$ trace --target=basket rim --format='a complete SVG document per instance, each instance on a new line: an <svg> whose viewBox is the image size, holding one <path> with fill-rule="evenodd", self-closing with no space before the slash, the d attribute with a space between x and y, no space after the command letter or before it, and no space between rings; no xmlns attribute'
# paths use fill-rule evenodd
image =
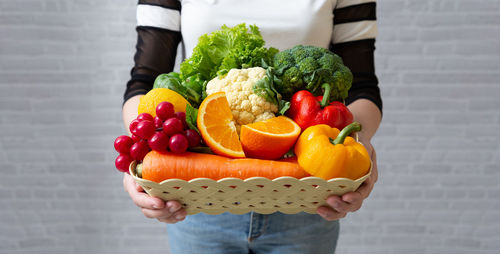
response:
<svg viewBox="0 0 500 254"><path fill-rule="evenodd" d="M136 172L136 168L139 162L135 160L130 163L129 169L129 173L136 181L147 182L158 184L162 185L162 184L171 182L175 181L176 182L180 181L189 183L200 180L210 180L218 183L224 181L234 179L240 180L245 182L252 180L260 179L272 181L278 181L282 179L294 179L299 181L303 181L310 180L327 182L340 181L346 181L354 183L362 183L371 175L373 168L373 162L371 161L369 170L367 174L355 180L348 178L344 178L340 177L336 178L333 178L326 180L322 178L313 176L309 176L298 178L287 176L283 176L271 179L264 177L251 177L243 179L234 177L227 177L216 180L210 178L202 177L194 178L188 181L182 179L174 178L167 179L160 182L155 182L139 177Z"/></svg>

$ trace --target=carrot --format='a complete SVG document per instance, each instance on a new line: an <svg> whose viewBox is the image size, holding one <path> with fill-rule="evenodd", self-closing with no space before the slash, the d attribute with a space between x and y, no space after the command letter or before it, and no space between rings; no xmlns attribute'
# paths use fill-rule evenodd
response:
<svg viewBox="0 0 500 254"><path fill-rule="evenodd" d="M189 180L202 177L217 180L227 177L234 177L242 179L259 176L271 179L283 176L288 176L298 178L309 176L298 164L297 162L292 160L280 161L263 160L246 158L240 159L232 159L217 155L187 152L186 153L178 154L167 152L163 152L151 151L144 157L141 169L142 178L156 182L174 178L178 179Z"/></svg>

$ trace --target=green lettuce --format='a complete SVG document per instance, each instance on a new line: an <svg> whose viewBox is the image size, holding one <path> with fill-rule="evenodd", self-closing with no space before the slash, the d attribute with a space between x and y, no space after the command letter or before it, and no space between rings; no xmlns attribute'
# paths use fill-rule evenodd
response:
<svg viewBox="0 0 500 254"><path fill-rule="evenodd" d="M193 50L192 56L181 63L180 68L181 79L186 80L195 75L199 81L209 81L217 76L226 74L231 69L236 68L240 69L260 66L264 63L271 63L273 57L278 51L276 48L264 48L265 41L263 39L257 26L251 25L247 28L246 24L242 23L233 27L223 26L219 29L209 34L205 34L200 37L197 45Z"/></svg>

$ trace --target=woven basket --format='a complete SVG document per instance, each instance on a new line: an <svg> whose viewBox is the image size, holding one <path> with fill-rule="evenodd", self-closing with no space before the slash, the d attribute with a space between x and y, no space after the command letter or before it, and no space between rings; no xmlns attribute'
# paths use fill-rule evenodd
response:
<svg viewBox="0 0 500 254"><path fill-rule="evenodd" d="M262 177L254 177L243 180L236 178L224 178L217 181L206 178L198 178L188 181L177 179L168 179L159 183L143 179L137 176L136 170L137 162L133 161L130 166L130 174L135 180L149 195L165 200L178 200L186 210L188 215L196 214L200 212L208 214L220 214L224 212L229 212L235 214L244 214L252 211L263 214L269 214L277 211L288 214L303 212L315 214L318 207L326 204L325 199L331 195L340 195L356 190L366 178L370 175L371 171L366 175L356 180L344 178L335 178L327 181L317 177L306 177L299 179L291 177L280 177L272 180Z"/></svg>

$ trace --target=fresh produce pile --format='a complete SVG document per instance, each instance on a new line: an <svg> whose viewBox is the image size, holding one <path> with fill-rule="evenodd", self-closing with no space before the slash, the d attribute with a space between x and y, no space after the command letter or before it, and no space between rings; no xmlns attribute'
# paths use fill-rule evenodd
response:
<svg viewBox="0 0 500 254"><path fill-rule="evenodd" d="M349 135L361 129L359 123L353 123L353 116L343 102L354 78L339 56L324 48L301 45L282 51L264 47L265 42L256 26L241 24L233 27L223 26L220 30L201 36L192 56L181 63L180 71L161 74L155 80L153 89L141 98L138 110L138 117L128 126L132 136L121 135L115 141L115 149L119 154L115 162L116 169L128 173L130 162L138 161L137 173L141 178L157 182L173 178L188 180L201 177L217 180L226 177L236 177L242 179L259 176L271 179L282 176L301 178L310 175L328 179L339 177L357 179L369 173L370 158L365 148Z"/></svg>

